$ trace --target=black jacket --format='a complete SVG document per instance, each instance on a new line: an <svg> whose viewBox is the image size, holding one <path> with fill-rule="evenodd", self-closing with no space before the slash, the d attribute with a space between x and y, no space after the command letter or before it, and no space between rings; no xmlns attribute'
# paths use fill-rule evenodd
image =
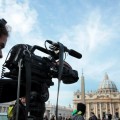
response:
<svg viewBox="0 0 120 120"><path fill-rule="evenodd" d="M25 112L25 107L21 102L19 99L19 111L18 120L25 120L26 110ZM11 120L16 120L17 108L17 103L16 103L13 110L13 116Z"/></svg>
<svg viewBox="0 0 120 120"><path fill-rule="evenodd" d="M97 118L94 114L91 118L91 120L97 120Z"/></svg>

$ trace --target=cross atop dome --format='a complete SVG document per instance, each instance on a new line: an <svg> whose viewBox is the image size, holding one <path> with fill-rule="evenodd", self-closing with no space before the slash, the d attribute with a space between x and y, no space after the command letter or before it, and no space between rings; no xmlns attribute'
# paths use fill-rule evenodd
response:
<svg viewBox="0 0 120 120"><path fill-rule="evenodd" d="M106 72L105 75L104 79L106 80L109 80L108 74Z"/></svg>

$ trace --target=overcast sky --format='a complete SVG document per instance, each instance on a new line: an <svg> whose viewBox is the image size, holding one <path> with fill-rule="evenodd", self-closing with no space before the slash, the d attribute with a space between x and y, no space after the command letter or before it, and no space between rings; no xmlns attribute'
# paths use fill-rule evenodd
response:
<svg viewBox="0 0 120 120"><path fill-rule="evenodd" d="M98 88L100 83L103 79L105 73L108 73L109 78L115 83L120 92L120 31L120 1L118 0L58 0L53 0L55 1L47 0L0 0L0 18L4 18L8 21L8 25L12 26L9 39L5 49L3 50L4 56L0 63L0 67L4 63L6 56L8 52L14 45L22 43L25 44L44 46L44 41L47 39L53 40L54 42L58 42L58 41L62 43L69 48L78 51L83 55L82 59L78 59L68 56L66 60L72 67L74 69L78 71L80 78L83 70L84 75L85 79L86 92L91 90L96 91ZM73 96L74 92L81 88L80 85L80 79L78 82L70 85L66 85L62 83L60 89L59 104L62 105L68 106L68 104L72 104ZM52 81L56 84L50 88L50 97L49 99L52 104L56 104L57 84L57 78ZM40 56L43 55L41 52Z"/></svg>

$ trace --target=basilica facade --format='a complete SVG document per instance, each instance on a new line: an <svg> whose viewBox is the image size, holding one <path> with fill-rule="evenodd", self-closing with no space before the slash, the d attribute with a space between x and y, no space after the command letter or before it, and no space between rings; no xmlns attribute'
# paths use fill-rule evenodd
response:
<svg viewBox="0 0 120 120"><path fill-rule="evenodd" d="M94 112L97 117L101 119L109 114L109 113L112 114L113 119L115 117L120 117L120 93L116 86L114 82L110 80L107 74L105 74L104 78L100 84L98 90L97 88L96 92L91 92L93 91L85 93L84 77L82 74L81 81L81 90L79 90L75 92L74 91L73 105L73 109L76 109L77 105L77 103L82 102L86 104L86 114L85 116L87 120L90 116L90 113L93 112ZM93 85L92 83L91 85Z"/></svg>

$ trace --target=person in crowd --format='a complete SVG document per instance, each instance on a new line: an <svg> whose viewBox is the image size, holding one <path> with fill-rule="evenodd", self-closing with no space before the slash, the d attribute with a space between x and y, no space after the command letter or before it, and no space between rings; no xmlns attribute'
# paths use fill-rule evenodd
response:
<svg viewBox="0 0 120 120"><path fill-rule="evenodd" d="M26 112L25 107L26 109L26 97L21 97L19 100L19 107L18 120L25 120ZM13 116L11 120L16 120L17 111L18 107L17 109L17 104L16 102L13 110Z"/></svg>
<svg viewBox="0 0 120 120"><path fill-rule="evenodd" d="M9 35L9 31L7 25L6 27L7 21L4 19L0 19L0 58L4 57L3 56L2 51L3 47L4 49L7 41L7 39Z"/></svg>
<svg viewBox="0 0 120 120"><path fill-rule="evenodd" d="M46 115L45 114L43 120L48 120L48 116Z"/></svg>
<svg viewBox="0 0 120 120"><path fill-rule="evenodd" d="M68 120L72 120L72 118L73 117L69 116Z"/></svg>
<svg viewBox="0 0 120 120"><path fill-rule="evenodd" d="M55 115L52 115L50 119L51 120L55 120Z"/></svg>
<svg viewBox="0 0 120 120"><path fill-rule="evenodd" d="M72 116L72 120L85 120L84 117L84 116L86 109L86 105L82 103L78 103L77 106L77 114L76 114Z"/></svg>
<svg viewBox="0 0 120 120"><path fill-rule="evenodd" d="M108 119L106 120L112 120L112 115L110 114L108 114Z"/></svg>
<svg viewBox="0 0 120 120"><path fill-rule="evenodd" d="M63 120L65 120L65 117L63 115Z"/></svg>
<svg viewBox="0 0 120 120"><path fill-rule="evenodd" d="M72 115L73 116L77 114L77 110L75 110L77 109L73 110Z"/></svg>
<svg viewBox="0 0 120 120"><path fill-rule="evenodd" d="M115 113L114 119L117 120L119 120L119 116L118 113Z"/></svg>
<svg viewBox="0 0 120 120"><path fill-rule="evenodd" d="M61 113L60 115L59 113L58 120L62 120L62 118Z"/></svg>
<svg viewBox="0 0 120 120"><path fill-rule="evenodd" d="M89 120L97 120L97 118L95 114L93 113L95 112L91 112L91 118L90 116Z"/></svg>

